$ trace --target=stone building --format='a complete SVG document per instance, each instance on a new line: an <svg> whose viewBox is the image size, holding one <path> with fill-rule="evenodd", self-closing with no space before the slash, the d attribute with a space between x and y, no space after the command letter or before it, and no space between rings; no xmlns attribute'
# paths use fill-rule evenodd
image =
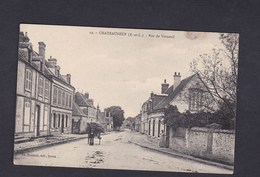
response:
<svg viewBox="0 0 260 177"><path fill-rule="evenodd" d="M39 52L33 51L33 47L26 33L20 32L19 37L18 59L17 72L17 88L16 115L15 134L20 136L29 137L35 137L49 135L54 132L61 133L70 131L70 124L72 112L72 104L71 102L75 88L70 84L70 75L62 76L60 73L60 68L56 64L57 60L50 59L47 61L45 57L45 49L46 45L42 42L39 42Z"/></svg>
<svg viewBox="0 0 260 177"><path fill-rule="evenodd" d="M87 116L89 122L96 122L97 116L96 117L97 111L94 105L94 101L93 99L89 99L89 94L87 93L83 94L79 92L76 92L75 95L75 102L83 111Z"/></svg>
<svg viewBox="0 0 260 177"><path fill-rule="evenodd" d="M87 116L78 105L74 102L73 101L72 117L72 133L84 133L86 132L86 128L87 124L89 121L87 117Z"/></svg>
<svg viewBox="0 0 260 177"><path fill-rule="evenodd" d="M50 130L52 134L59 133L69 133L71 132L72 120L72 103L74 95L75 89L71 84L71 76L70 74L64 75L61 74L59 65L57 65L57 59L50 57L48 60L47 64L48 68L52 73L51 78L51 91L52 89L51 109Z"/></svg>
<svg viewBox="0 0 260 177"><path fill-rule="evenodd" d="M152 92L149 97L147 101L143 103L141 110L141 123L140 121L141 129L141 133L145 133L149 136L152 141L158 141L162 130L165 132L168 138L165 142L169 143L170 126L168 129L164 123L164 111L169 105L173 105L177 106L177 107L180 112L184 112L188 111L193 113L207 109L201 104L206 100L209 102L214 103L213 98L209 93L204 91L208 88L206 88L198 74L194 74L182 80L180 73L174 73L173 79L173 83L170 87L165 79L161 86L161 93L157 94Z"/></svg>
<svg viewBox="0 0 260 177"><path fill-rule="evenodd" d="M42 48L46 46L43 42L39 42L39 53L35 52L32 46L26 33L21 32L19 35L18 62L17 71L17 88L16 95L17 95L16 102L16 115L15 134L25 136L36 137L41 135L45 135L49 134L49 123L51 104L50 106L51 96L51 74L46 65L45 64L45 56L43 51L42 53Z"/></svg>
<svg viewBox="0 0 260 177"><path fill-rule="evenodd" d="M100 108L99 107L98 105L97 108L97 122L101 124L105 131L112 131L113 129L113 117L110 116L110 112L101 112Z"/></svg>

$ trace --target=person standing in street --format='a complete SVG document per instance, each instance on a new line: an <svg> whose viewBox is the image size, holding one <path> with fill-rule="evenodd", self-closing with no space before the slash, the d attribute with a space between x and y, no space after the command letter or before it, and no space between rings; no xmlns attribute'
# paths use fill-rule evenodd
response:
<svg viewBox="0 0 260 177"><path fill-rule="evenodd" d="M88 136L89 138L89 144L93 146L94 144L94 131L91 129Z"/></svg>
<svg viewBox="0 0 260 177"><path fill-rule="evenodd" d="M164 130L161 130L160 138L159 145L161 147L165 147L165 136L167 135L164 134Z"/></svg>

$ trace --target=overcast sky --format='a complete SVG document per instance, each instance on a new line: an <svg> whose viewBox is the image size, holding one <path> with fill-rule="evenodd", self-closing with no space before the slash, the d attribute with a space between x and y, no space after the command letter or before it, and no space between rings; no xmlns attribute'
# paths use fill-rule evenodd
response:
<svg viewBox="0 0 260 177"><path fill-rule="evenodd" d="M173 83L173 76L174 72L180 72L183 79L191 74L189 70L189 64L192 60L202 54L211 52L212 48L222 48L218 33L201 33L174 31L125 29L113 28L76 27L70 26L38 25L29 25L21 24L20 31L27 32L34 49L38 53L38 42L43 41L46 45L46 60L51 56L58 60L58 64L61 68L61 74L72 74L72 84L76 89L76 91L85 92L89 92L91 98L93 98L95 106L98 104L102 110L107 107L114 105L121 106L125 113L125 117L132 116L136 116L140 111L141 104L147 100L151 91L159 94L164 78L171 86ZM134 36L128 36L130 32ZM114 32L112 34L107 32Z"/></svg>

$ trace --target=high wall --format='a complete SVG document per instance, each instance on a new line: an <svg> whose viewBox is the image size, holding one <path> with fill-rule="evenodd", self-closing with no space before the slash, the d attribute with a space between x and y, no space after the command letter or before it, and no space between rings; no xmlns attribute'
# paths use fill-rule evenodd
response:
<svg viewBox="0 0 260 177"><path fill-rule="evenodd" d="M170 148L178 151L183 153L202 158L229 164L234 164L234 155L235 139L235 135L233 131L225 130L221 130L193 127L195 128L187 129L179 128L175 129L171 128L170 135Z"/></svg>

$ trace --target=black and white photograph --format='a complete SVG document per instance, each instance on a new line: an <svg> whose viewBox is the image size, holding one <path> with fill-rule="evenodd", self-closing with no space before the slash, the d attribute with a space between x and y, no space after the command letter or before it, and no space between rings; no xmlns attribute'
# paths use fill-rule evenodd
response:
<svg viewBox="0 0 260 177"><path fill-rule="evenodd" d="M237 92L239 45L239 34L228 32L214 32L146 29L123 28L30 24L20 24L18 47L16 98L15 123L13 164L21 166L34 166L76 168L86 168L168 172L234 174L234 166L236 130Z"/></svg>

